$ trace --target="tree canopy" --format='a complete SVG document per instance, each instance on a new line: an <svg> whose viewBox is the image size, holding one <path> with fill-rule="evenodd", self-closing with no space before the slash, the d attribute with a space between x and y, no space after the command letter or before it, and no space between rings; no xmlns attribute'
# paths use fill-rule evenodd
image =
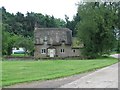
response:
<svg viewBox="0 0 120 90"><path fill-rule="evenodd" d="M1 9L2 9L2 16L3 26L5 29L5 31L19 35L21 35L27 37L33 37L33 34L35 23L39 24L37 25L42 28L43 27L57 27L55 28L60 27L65 27L65 21L61 19L54 18L54 16L44 15L40 13L29 12L28 11L26 15L22 14L21 12L17 12L15 15L8 12L6 10L3 6Z"/></svg>
<svg viewBox="0 0 120 90"><path fill-rule="evenodd" d="M114 48L116 40L116 29L119 30L120 30L118 23L119 14L120 6L116 3L109 3L103 2L105 3L94 2L91 2L87 3L79 4L78 13L78 14L81 19L77 25L76 27L78 32L78 35L79 39L84 45L82 53L90 58L95 58L102 55L106 53L108 53Z"/></svg>

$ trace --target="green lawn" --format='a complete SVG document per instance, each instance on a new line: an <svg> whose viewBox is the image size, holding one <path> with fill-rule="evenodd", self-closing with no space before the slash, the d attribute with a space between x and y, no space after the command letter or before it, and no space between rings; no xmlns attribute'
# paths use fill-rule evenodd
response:
<svg viewBox="0 0 120 90"><path fill-rule="evenodd" d="M77 74L93 70L110 65L118 62L117 59L109 58L105 58L107 59L103 59L87 60L57 60L37 61L3 61L2 64L2 75L3 73L2 82L3 86L11 85L14 84L22 82L28 82L36 80L45 80L57 78L62 77L69 76L75 74Z"/></svg>
<svg viewBox="0 0 120 90"><path fill-rule="evenodd" d="M11 56L15 56L20 57L27 56L29 55L21 54L11 54Z"/></svg>

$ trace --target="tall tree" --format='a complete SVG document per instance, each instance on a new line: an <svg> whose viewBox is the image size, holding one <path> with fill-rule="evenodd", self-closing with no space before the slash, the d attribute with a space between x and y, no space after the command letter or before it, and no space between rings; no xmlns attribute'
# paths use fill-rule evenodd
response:
<svg viewBox="0 0 120 90"><path fill-rule="evenodd" d="M72 36L74 37L78 36L76 35L77 33L76 26L79 21L80 21L80 16L79 18L78 12L73 18L73 19L74 20L70 21L68 16L66 14L65 16L66 24L66 28L70 28L68 29L72 30Z"/></svg>
<svg viewBox="0 0 120 90"><path fill-rule="evenodd" d="M78 13L81 18L81 20L77 25L78 35L79 39L83 42L84 46L83 49L83 53L84 55L89 57L90 58L95 58L111 51L114 46L115 41L116 39L114 35L115 35L115 31L114 33L115 27L116 15L114 8L111 8L111 7L110 3L100 3L102 4L91 2L93 3L88 3L80 4L78 9Z"/></svg>

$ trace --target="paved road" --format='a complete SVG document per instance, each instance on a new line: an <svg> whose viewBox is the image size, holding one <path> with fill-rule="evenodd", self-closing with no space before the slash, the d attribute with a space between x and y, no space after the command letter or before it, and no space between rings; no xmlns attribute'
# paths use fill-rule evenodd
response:
<svg viewBox="0 0 120 90"><path fill-rule="evenodd" d="M112 57L120 59L120 54L112 54L114 55L109 55Z"/></svg>
<svg viewBox="0 0 120 90"><path fill-rule="evenodd" d="M77 80L70 83L66 84L60 87L63 88L118 88L118 64L116 64L111 66L110 66L99 70L94 72L95 73L92 73L81 78Z"/></svg>

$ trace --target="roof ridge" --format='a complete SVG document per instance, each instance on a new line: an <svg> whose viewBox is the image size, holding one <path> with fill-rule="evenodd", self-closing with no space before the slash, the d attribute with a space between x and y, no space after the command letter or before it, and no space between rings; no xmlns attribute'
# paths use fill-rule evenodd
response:
<svg viewBox="0 0 120 90"><path fill-rule="evenodd" d="M62 30L69 31L73 31L68 28L35 28L34 32L35 31L44 30Z"/></svg>

